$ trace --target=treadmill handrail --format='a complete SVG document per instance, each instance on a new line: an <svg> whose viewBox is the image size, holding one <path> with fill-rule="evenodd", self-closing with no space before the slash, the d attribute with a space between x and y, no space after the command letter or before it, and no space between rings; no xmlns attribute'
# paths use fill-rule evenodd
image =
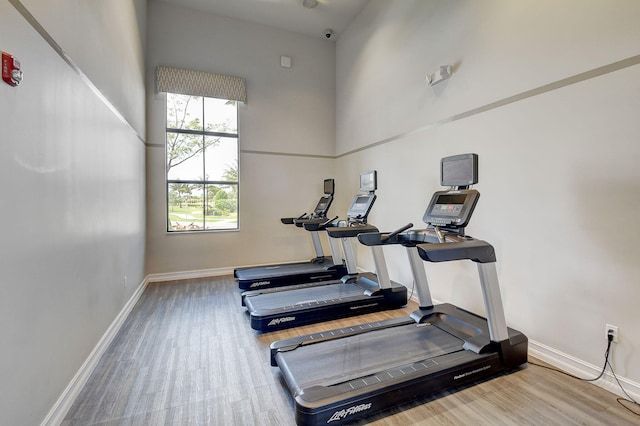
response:
<svg viewBox="0 0 640 426"><path fill-rule="evenodd" d="M388 234L382 241L383 243L393 238L397 235L413 227L413 223L408 223L408 224Z"/></svg>
<svg viewBox="0 0 640 426"><path fill-rule="evenodd" d="M467 239L458 242L430 243L418 244L417 248L420 256L423 260L431 262L443 262L468 259L478 263L491 263L496 262L495 250L492 245L485 241L466 237Z"/></svg>
<svg viewBox="0 0 640 426"><path fill-rule="evenodd" d="M326 228L327 234L332 238L352 238L362 233L374 233L380 231L375 226L368 224L353 224L353 226L334 226Z"/></svg>
<svg viewBox="0 0 640 426"><path fill-rule="evenodd" d="M302 221L301 223L305 230L310 231L316 231L323 230L333 222L340 217L336 216L330 219L323 218L322 220L318 220Z"/></svg>
<svg viewBox="0 0 640 426"><path fill-rule="evenodd" d="M297 217L289 217L281 218L281 222L284 224L288 224L289 225L294 224L296 220L300 220L308 218L306 211L305 213L304 213Z"/></svg>
<svg viewBox="0 0 640 426"><path fill-rule="evenodd" d="M407 232L402 231L398 233L394 231L390 233L375 233L361 234L358 238L361 243L368 246L381 245L389 245L400 244L406 247L412 247L424 243L439 243L438 238L434 230L430 228L428 229L410 230ZM463 237L458 234L445 231L444 236L447 243L464 241L472 237ZM401 230L405 228L408 229L409 225L405 225Z"/></svg>
<svg viewBox="0 0 640 426"><path fill-rule="evenodd" d="M393 244L397 244L402 243L396 238L399 234L414 226L410 223L396 230L389 233L383 233L377 232L365 233L358 235L358 240L363 244L369 246L373 246Z"/></svg>
<svg viewBox="0 0 640 426"><path fill-rule="evenodd" d="M303 224L312 223L310 224L317 223L322 223L326 221L328 219L325 217L314 217L316 218L309 217L305 217L307 218L298 219L294 219L294 224L298 227L302 227L305 225Z"/></svg>

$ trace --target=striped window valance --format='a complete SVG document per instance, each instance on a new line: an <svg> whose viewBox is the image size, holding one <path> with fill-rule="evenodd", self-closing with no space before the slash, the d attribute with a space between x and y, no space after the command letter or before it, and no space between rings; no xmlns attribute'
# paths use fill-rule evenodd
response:
<svg viewBox="0 0 640 426"><path fill-rule="evenodd" d="M156 72L156 88L158 92L165 92L183 94L197 96L202 96L246 102L246 98L245 79L238 77L192 70L158 66Z"/></svg>

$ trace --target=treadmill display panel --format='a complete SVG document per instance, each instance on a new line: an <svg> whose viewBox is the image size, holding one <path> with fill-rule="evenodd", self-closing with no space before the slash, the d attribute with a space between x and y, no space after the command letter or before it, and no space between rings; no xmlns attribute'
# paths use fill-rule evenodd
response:
<svg viewBox="0 0 640 426"><path fill-rule="evenodd" d="M475 190L456 190L452 191L439 191L434 194L422 220L429 225L438 226L448 228L461 228L466 226L469 221L479 197L479 193Z"/></svg>
<svg viewBox="0 0 640 426"><path fill-rule="evenodd" d="M442 186L454 186L466 188L478 182L478 154L461 154L441 159L441 163L440 178Z"/></svg>
<svg viewBox="0 0 640 426"><path fill-rule="evenodd" d="M330 206L332 201L332 197L330 196L323 196L319 201L316 206L313 212L314 216L321 217L326 217L327 212Z"/></svg>
<svg viewBox="0 0 640 426"><path fill-rule="evenodd" d="M436 201L432 212L434 215L445 216L459 216L462 210L466 196L464 195L440 195Z"/></svg>
<svg viewBox="0 0 640 426"><path fill-rule="evenodd" d="M325 179L324 182L324 194L329 195L334 195L335 188L335 184L334 179Z"/></svg>
<svg viewBox="0 0 640 426"><path fill-rule="evenodd" d="M365 221L376 199L376 195L372 194L368 194L364 195L361 194L356 196L351 205L347 214L349 220L356 220L360 222Z"/></svg>
<svg viewBox="0 0 640 426"><path fill-rule="evenodd" d="M374 192L377 188L377 171L374 170L370 171L364 171L360 173L360 191L365 192Z"/></svg>

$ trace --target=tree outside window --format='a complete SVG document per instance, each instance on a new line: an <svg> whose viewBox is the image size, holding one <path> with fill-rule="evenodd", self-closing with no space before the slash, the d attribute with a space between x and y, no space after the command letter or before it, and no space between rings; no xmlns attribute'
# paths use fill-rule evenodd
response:
<svg viewBox="0 0 640 426"><path fill-rule="evenodd" d="M167 193L167 231L172 232L180 232L214 230L238 230L238 187L239 183L238 158L237 101L178 94L167 93L166 121L166 171Z"/></svg>

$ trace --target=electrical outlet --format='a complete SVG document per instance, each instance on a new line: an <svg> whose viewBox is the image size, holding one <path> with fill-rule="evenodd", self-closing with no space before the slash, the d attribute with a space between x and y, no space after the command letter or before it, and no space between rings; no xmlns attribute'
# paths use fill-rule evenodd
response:
<svg viewBox="0 0 640 426"><path fill-rule="evenodd" d="M613 341L614 343L618 343L618 332L619 334L618 326L610 325L611 324L606 324L605 331L605 335L608 339L610 332L613 336Z"/></svg>

